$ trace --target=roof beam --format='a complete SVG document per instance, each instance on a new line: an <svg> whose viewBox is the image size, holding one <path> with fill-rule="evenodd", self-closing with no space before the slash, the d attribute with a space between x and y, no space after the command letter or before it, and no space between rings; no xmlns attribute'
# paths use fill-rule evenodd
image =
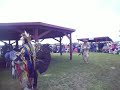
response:
<svg viewBox="0 0 120 90"><path fill-rule="evenodd" d="M43 39L38 42L41 42L45 39Z"/></svg>
<svg viewBox="0 0 120 90"><path fill-rule="evenodd" d="M55 38L52 38L55 40L59 42L62 41L63 37L60 37L60 40L59 40Z"/></svg>
<svg viewBox="0 0 120 90"><path fill-rule="evenodd" d="M67 36L69 40L70 38L70 34L68 34L64 33L66 37Z"/></svg>
<svg viewBox="0 0 120 90"><path fill-rule="evenodd" d="M46 35L52 31L47 31L38 36L38 38L40 38Z"/></svg>
<svg viewBox="0 0 120 90"><path fill-rule="evenodd" d="M55 40L59 42L61 41L55 38L52 38Z"/></svg>
<svg viewBox="0 0 120 90"><path fill-rule="evenodd" d="M3 41L4 40L0 40L2 42L5 44L9 44L8 43Z"/></svg>

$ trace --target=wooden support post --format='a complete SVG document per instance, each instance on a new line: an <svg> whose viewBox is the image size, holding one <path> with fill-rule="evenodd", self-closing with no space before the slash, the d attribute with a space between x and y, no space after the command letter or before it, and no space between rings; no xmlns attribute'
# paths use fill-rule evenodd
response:
<svg viewBox="0 0 120 90"><path fill-rule="evenodd" d="M62 55L62 43L61 45L62 38L60 36L60 55Z"/></svg>
<svg viewBox="0 0 120 90"><path fill-rule="evenodd" d="M72 60L72 35L70 33L70 40L69 38L70 42L70 60Z"/></svg>
<svg viewBox="0 0 120 90"><path fill-rule="evenodd" d="M34 36L35 42L38 42L38 37L39 39L38 33L38 29L36 29L35 32Z"/></svg>
<svg viewBox="0 0 120 90"><path fill-rule="evenodd" d="M72 37L71 33L69 34L64 33L68 38L70 41L70 45L69 47L70 51L70 60L72 60Z"/></svg>
<svg viewBox="0 0 120 90"><path fill-rule="evenodd" d="M18 50L19 45L18 47L18 40L16 40L16 47Z"/></svg>
<svg viewBox="0 0 120 90"><path fill-rule="evenodd" d="M10 43L10 39L8 44L9 46L9 50L11 50L10 45L11 47Z"/></svg>
<svg viewBox="0 0 120 90"><path fill-rule="evenodd" d="M10 39L9 41L9 46L10 44Z"/></svg>

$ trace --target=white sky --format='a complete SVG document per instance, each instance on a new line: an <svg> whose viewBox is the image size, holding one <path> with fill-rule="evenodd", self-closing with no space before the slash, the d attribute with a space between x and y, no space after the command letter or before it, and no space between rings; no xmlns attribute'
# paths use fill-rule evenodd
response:
<svg viewBox="0 0 120 90"><path fill-rule="evenodd" d="M76 29L76 33L75 31L72 36L73 38L73 42L77 42L77 38L81 38L101 36L107 36L111 37L114 41L120 41L120 36L119 38L120 31L119 33L120 27L120 0L0 0L0 22L30 22L42 22L56 25L63 26L70 28ZM63 43L67 43L70 41L65 37L64 36ZM42 43L51 43L55 40L46 40Z"/></svg>

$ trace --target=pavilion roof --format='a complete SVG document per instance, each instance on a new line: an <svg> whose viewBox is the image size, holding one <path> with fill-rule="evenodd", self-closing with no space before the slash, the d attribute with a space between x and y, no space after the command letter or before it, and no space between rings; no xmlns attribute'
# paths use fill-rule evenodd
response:
<svg viewBox="0 0 120 90"><path fill-rule="evenodd" d="M110 37L106 36L104 37L98 37L90 38L86 38L76 39L80 41L87 40L89 41L87 42L96 42L109 41L113 41Z"/></svg>
<svg viewBox="0 0 120 90"><path fill-rule="evenodd" d="M75 29L68 28L54 25L49 24L40 22L17 22L15 23L0 23L0 40L19 40L20 38L20 34L25 31L26 31L32 35L34 35L36 29L37 31L38 29L38 34L40 35L46 32L49 32L46 34L42 35L39 39L54 38L58 37L62 37L66 34L69 34L75 31Z"/></svg>

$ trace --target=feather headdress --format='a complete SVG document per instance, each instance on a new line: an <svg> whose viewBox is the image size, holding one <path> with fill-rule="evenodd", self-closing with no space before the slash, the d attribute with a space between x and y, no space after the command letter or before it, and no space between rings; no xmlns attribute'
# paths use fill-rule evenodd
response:
<svg viewBox="0 0 120 90"><path fill-rule="evenodd" d="M35 50L32 44L31 43L31 35L25 31L23 31L25 32L21 34L21 40L22 40L26 39L27 40L33 54L33 56L36 56Z"/></svg>
<svg viewBox="0 0 120 90"><path fill-rule="evenodd" d="M31 41L31 35L29 35L29 32L28 34L25 30L24 33L21 34L21 39L20 37L21 40L26 39L28 40L26 41Z"/></svg>

